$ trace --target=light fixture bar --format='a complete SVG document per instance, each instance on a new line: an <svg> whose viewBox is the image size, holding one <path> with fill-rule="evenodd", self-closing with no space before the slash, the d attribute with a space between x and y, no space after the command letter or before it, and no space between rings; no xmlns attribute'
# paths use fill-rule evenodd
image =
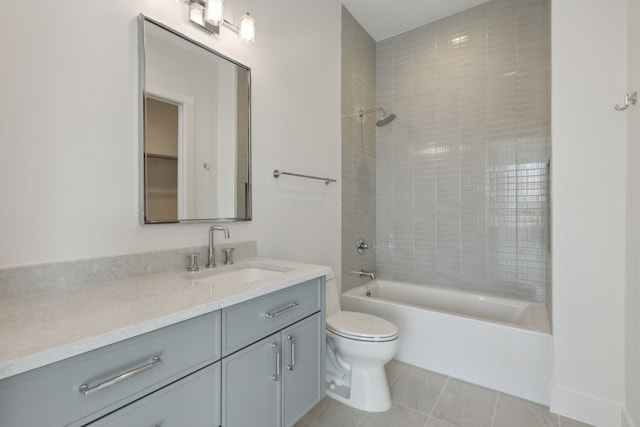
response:
<svg viewBox="0 0 640 427"><path fill-rule="evenodd" d="M192 23L198 27L207 31L213 34L219 35L220 29L220 25L209 21L207 18L210 14L208 11L207 2L204 0L188 0L189 8L189 18ZM220 2L220 17L222 20L222 2Z"/></svg>
<svg viewBox="0 0 640 427"><path fill-rule="evenodd" d="M255 41L256 29L255 30L256 23L255 19L247 13L240 18L238 27L224 18L223 11L224 0L182 0L189 5L189 20L196 26L213 34L220 35L220 26L224 25L240 36L238 37L248 43L252 43Z"/></svg>
<svg viewBox="0 0 640 427"><path fill-rule="evenodd" d="M241 17L239 23L239 27L230 22L225 19L223 23L225 26L237 34L238 34L238 37L248 43L253 43L255 40L255 19L247 13Z"/></svg>

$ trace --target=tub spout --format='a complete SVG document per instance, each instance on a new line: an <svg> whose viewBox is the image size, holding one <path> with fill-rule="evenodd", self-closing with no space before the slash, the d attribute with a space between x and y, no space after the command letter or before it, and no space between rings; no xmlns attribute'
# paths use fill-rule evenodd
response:
<svg viewBox="0 0 640 427"><path fill-rule="evenodd" d="M360 276L370 276L371 280L374 280L375 278L375 272L373 271L353 271L352 274L357 274Z"/></svg>

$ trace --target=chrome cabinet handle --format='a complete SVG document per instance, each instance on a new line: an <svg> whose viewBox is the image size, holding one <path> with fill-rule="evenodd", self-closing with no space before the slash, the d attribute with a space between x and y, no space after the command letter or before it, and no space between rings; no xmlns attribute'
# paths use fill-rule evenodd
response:
<svg viewBox="0 0 640 427"><path fill-rule="evenodd" d="M284 308L272 313L268 312L264 316L269 319L277 317L289 311L294 309L298 306L297 302L293 301L288 307Z"/></svg>
<svg viewBox="0 0 640 427"><path fill-rule="evenodd" d="M287 365L287 370L292 371L294 370L295 366L295 338L290 335L286 335L286 339L291 342L290 347L290 363L291 364Z"/></svg>
<svg viewBox="0 0 640 427"><path fill-rule="evenodd" d="M270 377L274 381L279 381L280 375L281 356L280 349L279 345L276 343L272 343L272 348L275 349L276 353L276 373Z"/></svg>
<svg viewBox="0 0 640 427"><path fill-rule="evenodd" d="M86 383L81 385L79 388L79 392L86 396L114 385L133 377L143 373L161 364L162 364L162 360L158 354L152 358L151 362L147 364L108 380L93 387L89 387Z"/></svg>

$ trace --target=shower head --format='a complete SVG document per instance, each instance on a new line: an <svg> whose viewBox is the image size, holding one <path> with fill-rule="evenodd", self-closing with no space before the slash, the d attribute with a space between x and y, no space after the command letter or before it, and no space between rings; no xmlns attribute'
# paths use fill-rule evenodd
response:
<svg viewBox="0 0 640 427"><path fill-rule="evenodd" d="M371 109L365 110L361 110L355 114L350 114L343 117L349 117L357 115L361 118L366 114L379 111L383 111L383 117L376 121L376 126L381 127L386 125L393 121L396 117L394 113L387 114L383 107L376 107Z"/></svg>
<svg viewBox="0 0 640 427"><path fill-rule="evenodd" d="M396 115L392 113L385 115L384 116L376 121L376 125L377 127L381 127L386 125L392 122L396 117Z"/></svg>

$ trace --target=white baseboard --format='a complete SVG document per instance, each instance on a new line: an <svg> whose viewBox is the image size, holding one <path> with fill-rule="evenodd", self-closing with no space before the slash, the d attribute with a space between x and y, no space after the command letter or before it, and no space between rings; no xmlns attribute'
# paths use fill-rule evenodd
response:
<svg viewBox="0 0 640 427"><path fill-rule="evenodd" d="M627 412L622 406L616 403L599 399L570 390L552 386L550 390L550 410L555 413L589 424L599 427L635 427L632 420L628 415L623 417L623 412ZM625 423L624 418L626 418L631 424Z"/></svg>
<svg viewBox="0 0 640 427"><path fill-rule="evenodd" d="M622 427L636 427L636 424L629 413L626 407L623 410L622 423Z"/></svg>

